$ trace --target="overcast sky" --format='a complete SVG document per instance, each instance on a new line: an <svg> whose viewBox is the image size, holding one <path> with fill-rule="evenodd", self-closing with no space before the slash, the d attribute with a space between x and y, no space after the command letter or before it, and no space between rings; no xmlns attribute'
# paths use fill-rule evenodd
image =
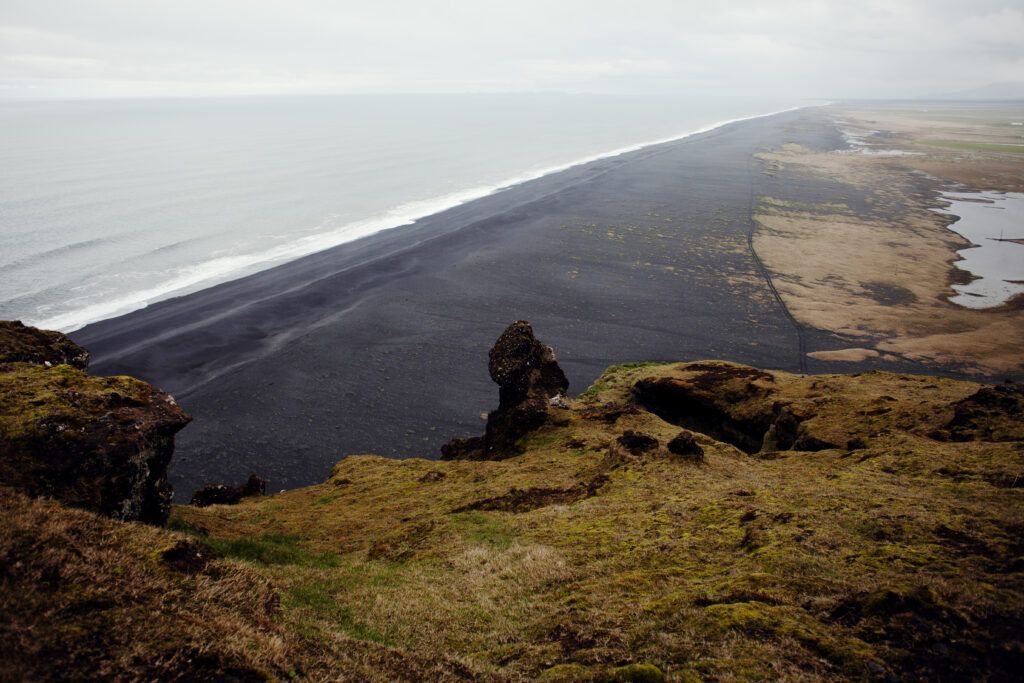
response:
<svg viewBox="0 0 1024 683"><path fill-rule="evenodd" d="M911 96L954 91L994 82L1024 82L1024 0L847 0L827 3L802 0L612 0L333 0L0 0L0 97L75 97L179 95L242 93L554 91L620 93L768 94L817 98Z"/></svg>

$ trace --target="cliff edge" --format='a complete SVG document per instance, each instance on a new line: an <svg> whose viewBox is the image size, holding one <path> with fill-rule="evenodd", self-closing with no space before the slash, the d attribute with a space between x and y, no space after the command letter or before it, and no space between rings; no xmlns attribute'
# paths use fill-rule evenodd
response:
<svg viewBox="0 0 1024 683"><path fill-rule="evenodd" d="M505 392L510 374L498 372L499 409L524 421L502 419L501 447L489 454L482 436L462 460L396 460L367 455L344 457L323 484L223 505L173 507L167 530L118 521L0 488L8 515L0 527L0 678L28 671L35 680L99 671L106 677L208 680L537 680L550 681L849 680L1013 680L1024 667L1024 388L888 373L803 376L718 361L614 366L577 398L566 397L551 363L558 363L519 322L513 334L520 379L554 377L554 382L511 381L520 390Z"/></svg>
<svg viewBox="0 0 1024 683"><path fill-rule="evenodd" d="M167 480L167 468L173 453L173 436L191 420L169 395L131 377L93 377L86 373L89 353L58 332L42 331L12 321L0 321L0 484L37 496L48 496L70 506L92 510L123 521L138 520L158 524L166 522L173 490Z"/></svg>

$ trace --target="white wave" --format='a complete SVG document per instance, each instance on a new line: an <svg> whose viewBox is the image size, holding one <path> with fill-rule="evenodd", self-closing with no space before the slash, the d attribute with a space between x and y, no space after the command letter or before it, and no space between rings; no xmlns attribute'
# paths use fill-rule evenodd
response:
<svg viewBox="0 0 1024 683"><path fill-rule="evenodd" d="M349 223L329 231L315 234L256 253L217 257L179 269L165 281L153 287L127 293L115 299L100 301L43 319L25 321L40 328L71 332L91 323L125 314L145 307L155 302L217 284L390 229L410 225L421 219L539 178L593 162L619 156L653 146L681 140L732 124L827 104L798 106L771 112L719 121L700 128L664 138L637 143L584 157L565 163L532 170L496 183L469 188L425 200L407 202L376 216Z"/></svg>

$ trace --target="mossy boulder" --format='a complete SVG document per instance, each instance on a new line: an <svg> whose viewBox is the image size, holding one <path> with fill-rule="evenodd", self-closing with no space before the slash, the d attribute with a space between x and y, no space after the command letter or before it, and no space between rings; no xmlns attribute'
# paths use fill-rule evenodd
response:
<svg viewBox="0 0 1024 683"><path fill-rule="evenodd" d="M88 351L73 342L65 335L59 332L39 329L25 325L19 321L0 321L0 365L10 363L29 363L47 366L66 364L84 371L88 364L90 355Z"/></svg>
<svg viewBox="0 0 1024 683"><path fill-rule="evenodd" d="M168 395L139 380L126 377L92 377L73 365L37 360L67 358L83 368L86 358L51 333L6 324L4 340L16 337L10 346L0 346L0 357L33 357L34 361L7 362L0 366L0 482L34 496L50 496L68 505L92 510L117 519L163 524L169 513L172 490L167 480L167 468L173 452L174 436L191 418ZM34 353L28 344L32 337L40 340Z"/></svg>
<svg viewBox="0 0 1024 683"><path fill-rule="evenodd" d="M649 664L629 664L612 669L597 679L603 683L664 683L666 679L665 674L656 666Z"/></svg>

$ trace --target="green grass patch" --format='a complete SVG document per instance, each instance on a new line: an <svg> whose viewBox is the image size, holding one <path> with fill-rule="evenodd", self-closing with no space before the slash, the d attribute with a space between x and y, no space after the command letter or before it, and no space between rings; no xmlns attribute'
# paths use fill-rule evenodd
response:
<svg viewBox="0 0 1024 683"><path fill-rule="evenodd" d="M951 140L916 140L916 144L928 146L945 148L962 151L977 152L992 152L1005 153L1024 154L1024 144L1020 145L991 143L979 143Z"/></svg>
<svg viewBox="0 0 1024 683"><path fill-rule="evenodd" d="M332 579L316 581L294 587L286 591L282 597L282 608L289 610L308 610L317 619L328 623L331 629L336 629L355 639L387 645L393 645L392 641L384 635L359 620L351 607L338 601L338 594L348 591L350 585L343 577L341 580Z"/></svg>
<svg viewBox="0 0 1024 683"><path fill-rule="evenodd" d="M519 445L529 450L546 448L557 444L564 439L564 435L556 431L543 431L539 432L535 432L520 440Z"/></svg>
<svg viewBox="0 0 1024 683"><path fill-rule="evenodd" d="M476 543L502 549L511 546L514 536L511 529L497 516L477 511L472 511L452 516L452 525L468 539Z"/></svg>
<svg viewBox="0 0 1024 683"><path fill-rule="evenodd" d="M633 362L609 366L595 382L590 387L580 394L577 398L585 402L591 402L596 400L597 396L609 388L613 379L619 374L626 371L646 367L672 364L658 361L649 361L645 362Z"/></svg>
<svg viewBox="0 0 1024 683"><path fill-rule="evenodd" d="M314 552L303 547L299 536L284 534L267 534L258 537L234 539L206 539L207 543L224 556L264 565L296 565L326 568L339 567L341 557L337 554L330 552Z"/></svg>

